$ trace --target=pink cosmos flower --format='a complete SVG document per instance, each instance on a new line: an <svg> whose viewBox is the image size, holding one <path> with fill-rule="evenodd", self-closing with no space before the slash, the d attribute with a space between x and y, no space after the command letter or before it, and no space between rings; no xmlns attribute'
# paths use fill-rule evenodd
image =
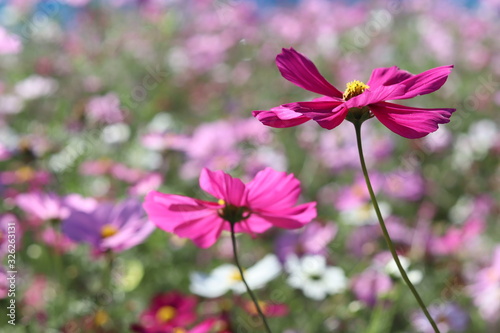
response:
<svg viewBox="0 0 500 333"><path fill-rule="evenodd" d="M283 77L301 88L323 95L311 101L285 104L267 111L261 110L253 111L253 115L265 125L280 128L296 126L313 119L322 127L328 129L333 129L350 116L358 118L362 116L377 117L384 125L397 134L410 139L419 138L437 130L439 124L448 123L451 115L455 110L448 108L428 109L411 107L385 102L389 100L407 99L431 93L439 89L445 82L453 66L444 66L431 69L417 75L401 70L396 66L385 68L378 68L374 70L366 84L357 80L347 83L346 89L343 93L329 83L319 72L313 63L307 58L292 48L284 49L276 58L276 63Z"/></svg>
<svg viewBox="0 0 500 333"><path fill-rule="evenodd" d="M230 230L230 223L234 224L235 232L242 232L252 234L261 233L273 226L289 229L299 228L309 222L316 217L316 203L312 202L294 206L300 194L300 182L293 175L267 168L259 172L251 182L245 184L239 179L233 177L221 171L211 171L205 168L201 171L200 182L200 187L219 200L215 202L206 201L178 195L168 194L152 191L146 196L144 207L149 216L150 220L163 230L174 233L179 236L189 238L199 247L206 248L213 245L223 230Z"/></svg>

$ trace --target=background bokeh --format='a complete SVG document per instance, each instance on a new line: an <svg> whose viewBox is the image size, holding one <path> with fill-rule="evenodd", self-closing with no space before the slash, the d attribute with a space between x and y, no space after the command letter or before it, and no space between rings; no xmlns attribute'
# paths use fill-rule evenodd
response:
<svg viewBox="0 0 500 333"><path fill-rule="evenodd" d="M408 140L394 134L374 120L364 123L363 138L368 166L399 252L408 259L410 269L424 277L417 287L439 321L443 332L499 332L500 302L500 135L499 131L500 81L500 1L457 2L416 0L360 1L351 2L316 0L289 1L189 0L103 0L1 1L0 18L0 228L0 251L7 266L7 222L16 223L16 327L9 325L4 312L10 301L6 279L0 280L1 330L7 332L126 332L137 323L155 295L176 291L189 296L190 274L195 271L206 272L233 259L228 236L209 249L201 250L186 240L155 230L142 244L115 254L110 277L107 257L61 233L62 211L71 194L113 204L130 198L140 201L150 189L208 199L197 187L200 169L223 170L247 181L266 166L293 173L302 181L302 201L318 201L317 225L335 229L323 254L329 265L343 268L348 279L346 290L317 302L287 284L287 270L257 293L262 300L286 306L287 315L269 318L275 332L429 332L422 320L416 303L400 279L385 267L387 252L361 178L353 126L346 122L330 132L312 123L286 129L267 128L251 116L251 110L264 110L280 104L318 97L282 79L273 61L283 47L292 47L313 60L325 77L342 91L345 83L356 79L366 82L373 68L396 65L415 74L448 63L456 65L446 84L438 92L406 101L409 106L457 108L449 123L423 139ZM256 319L240 305L246 297L230 293L218 299L195 297L198 320L223 313L231 323L230 332L259 332ZM282 231L272 230L257 238L238 237L243 264L249 267L269 253L280 252Z"/></svg>

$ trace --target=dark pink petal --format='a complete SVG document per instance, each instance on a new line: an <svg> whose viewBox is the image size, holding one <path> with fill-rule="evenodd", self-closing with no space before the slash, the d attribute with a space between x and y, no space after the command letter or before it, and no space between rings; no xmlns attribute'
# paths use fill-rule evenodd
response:
<svg viewBox="0 0 500 333"><path fill-rule="evenodd" d="M273 226L270 222L262 219L254 219L251 215L251 217L247 219L235 224L235 232L240 233L257 234L262 233L269 229ZM226 223L223 227L223 230L230 231L230 225Z"/></svg>
<svg viewBox="0 0 500 333"><path fill-rule="evenodd" d="M388 86L380 86L374 89L368 89L361 94L350 99L346 103L347 108L361 108L369 105L387 100L394 99L394 96L398 96L404 93L405 89L405 86L398 84Z"/></svg>
<svg viewBox="0 0 500 333"><path fill-rule="evenodd" d="M214 204L179 195L164 194L156 191L151 191L146 197L143 206L148 215L149 219L158 227L168 232L174 232L174 229L179 225L210 216L216 214L219 205ZM213 208L209 206L213 204Z"/></svg>
<svg viewBox="0 0 500 333"><path fill-rule="evenodd" d="M423 95L431 93L439 89L446 81L450 73L453 68L453 64L448 66L443 66L431 69L419 74L413 76L399 83L400 84L405 86L405 92L399 96L393 96L392 99L405 99L412 98L419 95Z"/></svg>
<svg viewBox="0 0 500 333"><path fill-rule="evenodd" d="M312 220L317 216L316 206L316 202L308 203L284 210L274 211L260 211L253 214L250 219L255 219L257 220L262 219L272 224L277 227L288 229L294 229L299 228L310 222Z"/></svg>
<svg viewBox="0 0 500 333"><path fill-rule="evenodd" d="M246 185L248 190L248 204L252 210L254 209L277 210L293 207L296 203L300 194L300 182L295 178L293 174L287 174L284 172L279 172L269 168L267 168L257 173L253 180Z"/></svg>
<svg viewBox="0 0 500 333"><path fill-rule="evenodd" d="M201 188L212 195L216 198L225 200L227 204L238 206L245 206L246 202L246 187L240 179L234 178L222 171L211 171L205 168L201 172L199 183Z"/></svg>
<svg viewBox="0 0 500 333"><path fill-rule="evenodd" d="M397 134L410 139L420 138L438 129L438 124L448 123L451 115L456 109L443 108L431 109L409 107L401 105L385 102L374 104L369 106L373 113L384 125Z"/></svg>
<svg viewBox="0 0 500 333"><path fill-rule="evenodd" d="M180 237L189 238L199 247L203 248L207 248L214 244L219 237L224 225L228 223L218 216L218 214L214 211L212 215L208 216L179 225L175 228L174 233Z"/></svg>
<svg viewBox="0 0 500 333"><path fill-rule="evenodd" d="M285 107L279 106L272 109L268 111L264 110L257 110L252 112L252 115L260 121L265 125L276 128L284 128L296 126L304 123L312 119L301 114L290 109Z"/></svg>
<svg viewBox="0 0 500 333"><path fill-rule="evenodd" d="M276 64L282 75L285 79L304 89L323 95L333 97L342 98L342 93L329 83L319 72L313 62L292 48L288 49L283 48L281 53L276 58Z"/></svg>
<svg viewBox="0 0 500 333"><path fill-rule="evenodd" d="M387 86L399 83L404 80L409 78L414 75L406 71L402 70L395 66L385 68L380 68L374 69L367 83L367 84L372 90L382 85Z"/></svg>
<svg viewBox="0 0 500 333"><path fill-rule="evenodd" d="M336 100L322 101L318 99L308 102L299 102L282 105L304 115L305 116L314 120L322 127L328 129L332 129L336 127L345 119L348 110L345 106L345 102L341 100Z"/></svg>

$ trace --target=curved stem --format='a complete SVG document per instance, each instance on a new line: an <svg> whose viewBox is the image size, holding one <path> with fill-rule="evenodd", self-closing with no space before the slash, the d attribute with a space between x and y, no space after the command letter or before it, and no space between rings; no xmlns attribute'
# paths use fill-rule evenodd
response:
<svg viewBox="0 0 500 333"><path fill-rule="evenodd" d="M374 208L386 242L394 260L403 279L411 291L432 327L436 333L440 333L439 329L431 316L416 289L411 282L402 266L393 243L387 229L383 218L374 192L370 181L363 153L361 137L361 122L358 121L354 123L356 134L358 150L362 169L371 200Z"/></svg>
<svg viewBox="0 0 500 333"><path fill-rule="evenodd" d="M272 333L272 332L268 324L265 316L260 307L257 299L248 285L244 277L243 270L240 265L237 253L237 247L236 243L234 227L234 223L230 223L231 229L231 237L233 249L234 259L237 267L238 267L241 277L242 281L246 287L247 291L251 298L256 308L259 315L263 322L267 332Z"/></svg>

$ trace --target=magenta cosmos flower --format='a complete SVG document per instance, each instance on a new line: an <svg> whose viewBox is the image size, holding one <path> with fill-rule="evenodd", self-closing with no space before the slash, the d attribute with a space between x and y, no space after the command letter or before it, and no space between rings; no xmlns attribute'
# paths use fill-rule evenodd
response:
<svg viewBox="0 0 500 333"><path fill-rule="evenodd" d="M317 121L322 128L331 129L336 127L345 119L366 119L374 116L393 132L410 139L419 138L437 130L439 124L448 123L451 115L456 109L445 108L429 109L411 107L385 102L389 100L407 99L431 93L439 89L445 83L453 65L434 68L416 75L402 70L395 66L386 68L378 68L374 70L366 84L356 80L347 83L345 92L341 92L325 79L310 60L292 48L284 50L276 57L276 63L283 77L301 88L323 95L311 101L285 104L267 111L253 111L253 115L265 125L280 128L296 126L311 120Z"/></svg>
<svg viewBox="0 0 500 333"><path fill-rule="evenodd" d="M144 207L149 216L150 220L163 230L174 233L180 237L190 238L198 246L204 248L213 245L223 230L229 231L233 223L235 232L242 232L252 234L261 233L273 226L289 229L299 228L316 217L316 203L312 202L294 206L300 194L300 183L293 175L275 171L270 168L266 168L258 173L253 180L245 185L240 179L234 178L221 171L211 171L205 168L201 172L199 183L202 189L216 198L216 202L205 201L183 196L163 193L152 191L146 196Z"/></svg>

